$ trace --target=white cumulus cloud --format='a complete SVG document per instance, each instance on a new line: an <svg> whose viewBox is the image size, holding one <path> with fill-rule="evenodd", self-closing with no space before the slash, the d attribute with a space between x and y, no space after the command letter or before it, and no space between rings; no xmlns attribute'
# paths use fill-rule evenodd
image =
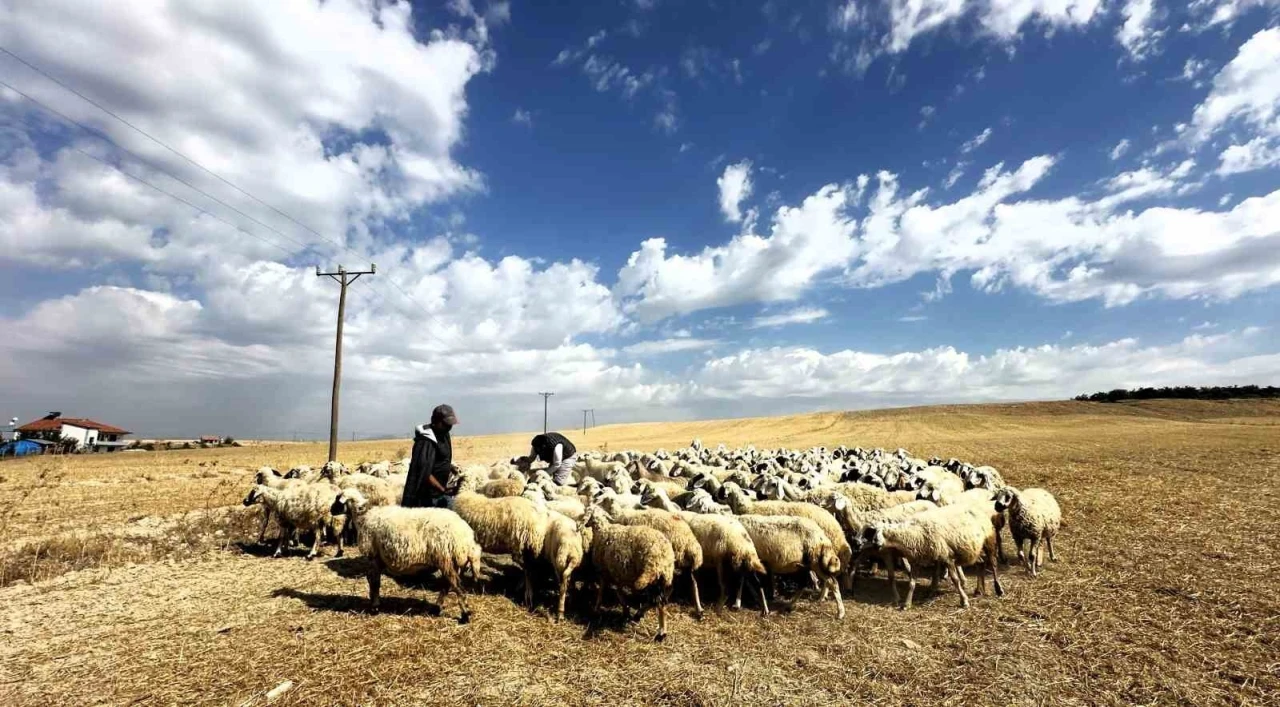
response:
<svg viewBox="0 0 1280 707"><path fill-rule="evenodd" d="M738 163L728 165L717 181L720 208L726 220L733 222L738 222L742 221L741 203L751 195L753 187L751 175L752 165L748 159Z"/></svg>

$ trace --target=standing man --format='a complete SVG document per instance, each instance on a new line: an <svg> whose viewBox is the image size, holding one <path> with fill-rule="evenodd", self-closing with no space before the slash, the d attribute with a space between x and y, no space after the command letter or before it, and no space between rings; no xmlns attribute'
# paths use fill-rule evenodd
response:
<svg viewBox="0 0 1280 707"><path fill-rule="evenodd" d="M415 430L414 443L401 505L405 507L428 507L443 508L447 505L446 486L452 473L452 457L451 430L457 423L457 418L451 406L442 403L433 410L430 423L418 426Z"/></svg>
<svg viewBox="0 0 1280 707"><path fill-rule="evenodd" d="M556 484L561 485L574 485L573 468L577 460L577 451L573 444L564 436L554 432L541 434L534 437L531 442L532 446L530 457L539 459L547 464Z"/></svg>

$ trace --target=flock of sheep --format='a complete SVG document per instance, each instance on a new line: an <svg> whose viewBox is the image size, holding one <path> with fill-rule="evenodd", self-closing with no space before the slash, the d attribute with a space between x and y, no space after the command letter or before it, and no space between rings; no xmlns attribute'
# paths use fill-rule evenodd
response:
<svg viewBox="0 0 1280 707"><path fill-rule="evenodd" d="M551 568L557 594L556 618L563 619L566 597L577 579L595 587L594 613L598 616L606 587L613 590L627 619L629 597L657 606L659 641L666 636L666 608L674 583L687 575L695 613L704 612L696 574L705 567L717 576L721 608L734 588L734 607L739 609L748 583L766 616L776 576L797 574L837 605L837 617L844 618L843 594L852 591L856 574L875 562L886 572L897 602L896 570L904 569L910 579L902 608L910 608L920 570L932 568L935 587L945 572L966 608L965 568L976 572L981 595L989 571L996 595L1003 595L997 567L1003 559L1002 530L1007 527L1026 570L1035 577L1046 549L1054 561L1053 539L1062 522L1055 496L1042 489L1009 487L994 468L935 458L923 461L902 450L818 447L806 450L705 447L696 439L689 447L670 452L585 453L575 468L576 485L557 486L545 469L533 469L530 458L454 469L447 509L399 507L409 460L362 464L353 471L333 461L316 470L299 466L283 474L269 467L260 468L245 504L266 506L258 542L263 542L270 517L275 516L282 530L275 552L281 554L299 530L315 533L308 560L316 556L323 538L333 538L341 557L345 538L354 535L371 566L368 575L370 602L377 609L382 574L401 579L439 570L446 583L437 603L442 609L448 593L456 593L464 623L470 614L460 580L465 571L478 581L482 553L511 556L524 573L524 602L532 607L536 566Z"/></svg>

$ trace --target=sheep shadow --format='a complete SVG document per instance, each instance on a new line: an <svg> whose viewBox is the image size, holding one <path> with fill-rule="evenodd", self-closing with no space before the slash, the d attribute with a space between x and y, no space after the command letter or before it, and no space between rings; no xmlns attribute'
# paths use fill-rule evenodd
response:
<svg viewBox="0 0 1280 707"><path fill-rule="evenodd" d="M441 606L420 598L382 595L379 608L375 611L371 608L367 595L343 594L330 594L305 592L283 586L270 594L274 598L288 598L302 601L309 609L350 614L373 614L378 613L405 616L420 616L439 617L442 613Z"/></svg>

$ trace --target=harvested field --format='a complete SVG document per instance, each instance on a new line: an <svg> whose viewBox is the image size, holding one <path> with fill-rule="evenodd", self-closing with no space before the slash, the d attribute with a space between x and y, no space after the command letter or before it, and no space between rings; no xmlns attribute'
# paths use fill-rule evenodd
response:
<svg viewBox="0 0 1280 707"><path fill-rule="evenodd" d="M256 466L321 462L325 446L296 444L12 461L0 467L0 704L264 704L274 687L293 682L272 704L849 704L875 701L893 704L1276 704L1280 697L1280 602L1274 589L1280 561L1270 547L1280 528L1280 401L1148 401L1134 404L1054 403L938 407L749 420L610 426L571 436L585 448L675 448L697 437L711 444L901 446L920 456L951 456L998 467L1012 485L1049 487L1062 503L1066 524L1056 544L1062 559L1033 581L1014 565L1003 571L1008 597L979 597L963 612L952 589L917 593L918 606L907 613L893 609L883 579L864 580L846 602L848 617L836 623L833 606L806 597L766 619L748 609L693 619L683 601L673 611L667 643L653 643L654 618L624 626L614 622L589 639L582 605L562 624L548 620L549 592L534 614L516 604L516 576L499 566L473 599L474 620L459 626L453 601L435 618L435 594L383 582L383 613L369 615L359 556L306 563L299 554L273 561L243 542L256 536L259 510L239 508ZM457 439L457 461L487 461L527 451L528 434ZM341 458L349 463L404 455L409 441L344 443Z"/></svg>

